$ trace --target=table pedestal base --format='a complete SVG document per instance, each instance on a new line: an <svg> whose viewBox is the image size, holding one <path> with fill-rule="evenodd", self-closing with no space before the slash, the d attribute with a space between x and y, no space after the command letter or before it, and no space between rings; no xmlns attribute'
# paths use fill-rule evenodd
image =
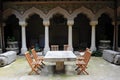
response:
<svg viewBox="0 0 120 80"><path fill-rule="evenodd" d="M60 62L56 62L56 71L64 71L64 62L62 61L58 61Z"/></svg>

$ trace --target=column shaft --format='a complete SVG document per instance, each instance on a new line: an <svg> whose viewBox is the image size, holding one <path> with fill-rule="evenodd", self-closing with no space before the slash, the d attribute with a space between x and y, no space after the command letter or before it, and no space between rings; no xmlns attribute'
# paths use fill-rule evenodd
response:
<svg viewBox="0 0 120 80"><path fill-rule="evenodd" d="M20 22L20 24L22 28L22 42L21 55L22 55L27 51L26 42L26 32L25 28L26 24L25 22Z"/></svg>
<svg viewBox="0 0 120 80"><path fill-rule="evenodd" d="M1 33L2 35L1 30L1 25L0 27L0 53L2 53L2 36Z"/></svg>
<svg viewBox="0 0 120 80"><path fill-rule="evenodd" d="M96 50L95 37L95 33L96 35L95 31L95 27L97 23L97 21L92 21L90 24L92 27L91 40L91 45L90 50L92 51L96 51Z"/></svg>
<svg viewBox="0 0 120 80"><path fill-rule="evenodd" d="M70 50L73 51L72 38L72 26L74 23L74 21L72 20L68 20L68 49L66 50Z"/></svg>
<svg viewBox="0 0 120 80"><path fill-rule="evenodd" d="M49 45L49 26L48 28L49 24L49 22L50 21L47 20L43 21L44 26L45 24L45 45L44 50L44 54L46 54L46 52L50 50Z"/></svg>

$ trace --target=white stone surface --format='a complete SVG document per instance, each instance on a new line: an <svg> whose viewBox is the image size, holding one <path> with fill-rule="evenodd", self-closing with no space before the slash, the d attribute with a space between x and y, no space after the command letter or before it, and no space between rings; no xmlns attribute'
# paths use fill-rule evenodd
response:
<svg viewBox="0 0 120 80"><path fill-rule="evenodd" d="M76 54L75 56L74 53L71 51L48 51L46 55L45 54L45 58L76 58Z"/></svg>
<svg viewBox="0 0 120 80"><path fill-rule="evenodd" d="M71 59L76 59L76 55L71 51L48 51L45 56L46 57L44 57L47 62L48 60L51 61L65 61L69 59L73 60Z"/></svg>

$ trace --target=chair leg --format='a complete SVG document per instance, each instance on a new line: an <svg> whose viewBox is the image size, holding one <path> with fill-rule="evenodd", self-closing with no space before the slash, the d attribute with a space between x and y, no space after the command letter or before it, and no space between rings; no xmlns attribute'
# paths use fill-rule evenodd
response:
<svg viewBox="0 0 120 80"><path fill-rule="evenodd" d="M31 75L33 71L31 71L27 74L30 75Z"/></svg>
<svg viewBox="0 0 120 80"><path fill-rule="evenodd" d="M86 68L87 67L83 65L79 65L75 70L78 70L80 67L80 71L77 73L78 75L82 73L83 72L85 74L89 75L89 73L85 70Z"/></svg>
<svg viewBox="0 0 120 80"><path fill-rule="evenodd" d="M41 63L44 65L46 64L42 61Z"/></svg>
<svg viewBox="0 0 120 80"><path fill-rule="evenodd" d="M78 67L74 70L76 71L80 68Z"/></svg>
<svg viewBox="0 0 120 80"><path fill-rule="evenodd" d="M83 71L88 75L90 74L86 71Z"/></svg>

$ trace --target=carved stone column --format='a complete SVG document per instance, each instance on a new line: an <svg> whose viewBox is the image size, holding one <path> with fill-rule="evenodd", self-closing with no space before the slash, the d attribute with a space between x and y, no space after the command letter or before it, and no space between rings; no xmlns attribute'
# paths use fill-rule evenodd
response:
<svg viewBox="0 0 120 80"><path fill-rule="evenodd" d="M6 25L7 24L3 23L2 24L0 27L0 52L4 52L5 50L5 46L4 33L4 28Z"/></svg>
<svg viewBox="0 0 120 80"><path fill-rule="evenodd" d="M2 27L1 29L2 26L0 26L0 53L2 53L2 31L1 33L2 29L1 31Z"/></svg>
<svg viewBox="0 0 120 80"><path fill-rule="evenodd" d="M49 27L50 23L49 20L44 20L43 23L45 27L45 43L44 50L44 54L46 54L46 52L50 50L49 45Z"/></svg>
<svg viewBox="0 0 120 80"><path fill-rule="evenodd" d="M112 22L112 23L114 27L114 31L113 42L113 50L118 51L118 25L115 24L115 22Z"/></svg>
<svg viewBox="0 0 120 80"><path fill-rule="evenodd" d="M66 50L70 50L73 51L72 40L72 26L74 23L74 21L72 20L68 20L67 24L68 26L68 49Z"/></svg>
<svg viewBox="0 0 120 80"><path fill-rule="evenodd" d="M98 21L91 21L90 24L92 27L92 28L91 41L91 45L90 50L92 51L96 51L96 45L95 40L95 36L96 32L95 34L95 28L98 23Z"/></svg>
<svg viewBox="0 0 120 80"><path fill-rule="evenodd" d="M21 55L22 55L27 51L26 42L26 29L25 31L26 27L27 24L23 21L24 22L19 22L19 25L21 25L22 29L21 33L22 31L22 42Z"/></svg>
<svg viewBox="0 0 120 80"><path fill-rule="evenodd" d="M120 25L120 21L117 22L118 28L118 43L119 45L120 41L120 39L119 41L120 37L120 27L119 29ZM119 52L120 50L120 46L118 45L118 50Z"/></svg>

